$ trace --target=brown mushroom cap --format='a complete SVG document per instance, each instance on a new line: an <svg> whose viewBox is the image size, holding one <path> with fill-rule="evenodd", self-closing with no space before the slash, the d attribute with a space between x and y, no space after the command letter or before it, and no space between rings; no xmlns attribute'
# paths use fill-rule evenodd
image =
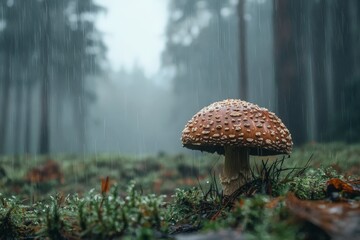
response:
<svg viewBox="0 0 360 240"><path fill-rule="evenodd" d="M269 111L265 108L261 108L257 105L244 101L236 99L228 99L222 101L216 102L202 109L196 114L192 118L186 125L182 133L182 142L184 147L191 149L205 151L213 153L216 152L220 154L224 154L224 146L232 146L245 147L250 149L250 155L266 155L287 154L291 153L293 143L290 132L278 117L274 113Z"/></svg>

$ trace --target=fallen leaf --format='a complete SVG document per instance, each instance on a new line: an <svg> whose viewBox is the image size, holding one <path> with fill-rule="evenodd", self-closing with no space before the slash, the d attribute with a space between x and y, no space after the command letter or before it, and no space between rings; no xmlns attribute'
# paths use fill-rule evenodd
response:
<svg viewBox="0 0 360 240"><path fill-rule="evenodd" d="M288 209L294 214L302 219L310 222L324 230L327 233L334 239L357 239L360 234L360 202L353 201L343 202L332 202L320 200L321 201L301 200L296 197L294 193L289 193L286 198L285 202Z"/></svg>
<svg viewBox="0 0 360 240"><path fill-rule="evenodd" d="M30 181L32 183L41 183L53 180L56 180L60 182L60 183L64 183L64 175L59 164L56 161L49 159L39 166L35 167L28 171L26 175L26 180Z"/></svg>
<svg viewBox="0 0 360 240"><path fill-rule="evenodd" d="M326 191L328 196L332 197L333 193L340 193L342 197L347 197L351 198L353 197L360 196L360 189L357 183L359 182L359 180L350 182L346 182L342 180L337 178L334 178L327 181L327 189Z"/></svg>

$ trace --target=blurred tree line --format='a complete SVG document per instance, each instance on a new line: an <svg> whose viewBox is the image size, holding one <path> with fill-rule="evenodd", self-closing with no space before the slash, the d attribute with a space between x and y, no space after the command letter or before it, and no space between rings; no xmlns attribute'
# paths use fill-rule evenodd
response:
<svg viewBox="0 0 360 240"><path fill-rule="evenodd" d="M80 151L84 148L86 128L86 117L89 103L93 100L92 87L90 76L102 72L100 63L104 56L105 48L100 35L94 24L96 14L104 10L92 0L25 0L0 0L0 153L11 152L22 153L37 152L43 154L47 154L56 146L63 144L70 144L73 151Z"/></svg>
<svg viewBox="0 0 360 240"><path fill-rule="evenodd" d="M254 40L247 36L252 17L261 18L261 14L250 16L249 5L261 5L268 1L272 15L272 31L267 37L273 41L271 58L273 63L273 76L262 76L264 83L274 78L274 90L272 94L276 100L276 106L273 110L281 117L292 133L294 141L299 144L311 141L330 141L337 140L360 141L360 121L360 0L311 0L307 1L285 0L172 0L169 7L170 15L167 30L167 43L163 58L163 65L174 71L174 92L176 96L176 111L181 111L184 117L174 122L180 126L199 109L211 102L226 98L239 97L248 101L249 87L257 88L249 77L251 69L256 71L258 63L249 62L248 45ZM263 52L257 51L250 52L262 56Z"/></svg>
<svg viewBox="0 0 360 240"><path fill-rule="evenodd" d="M167 38L166 49L162 55L163 65L174 73L173 81L174 97L174 109L172 122L180 132L183 128L186 121L201 108L215 101L227 98L234 98L238 97L238 57L237 36L238 32L237 25L237 16L233 13L236 3L226 0L222 1L216 0L201 1L199 0L172 0L169 5L170 16L166 32Z"/></svg>
<svg viewBox="0 0 360 240"><path fill-rule="evenodd" d="M285 0L274 0L274 18L275 56L275 75L278 92L278 99L279 113L294 131L295 139L301 143L309 140L322 141L339 140L356 141L360 140L360 81L360 0L317 0L307 1Z"/></svg>

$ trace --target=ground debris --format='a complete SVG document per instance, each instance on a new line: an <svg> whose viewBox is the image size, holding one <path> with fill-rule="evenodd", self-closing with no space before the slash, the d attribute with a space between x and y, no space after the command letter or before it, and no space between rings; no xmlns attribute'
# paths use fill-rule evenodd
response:
<svg viewBox="0 0 360 240"><path fill-rule="evenodd" d="M55 161L51 159L48 159L40 165L29 170L27 174L26 175L26 180L32 183L41 183L53 180L56 180L61 183L64 183L64 175L61 169L60 164Z"/></svg>
<svg viewBox="0 0 360 240"><path fill-rule="evenodd" d="M309 200L301 200L296 197L294 193L289 193L285 200L287 208L294 214L302 219L311 223L319 227L332 237L334 239L357 239L360 234L360 202L356 201L338 202L332 202L321 200L317 201Z"/></svg>
<svg viewBox="0 0 360 240"><path fill-rule="evenodd" d="M271 201L266 204L265 205L266 208L273 209L278 206L280 202L284 200L284 197L283 196L277 197L276 197L270 200Z"/></svg>
<svg viewBox="0 0 360 240"><path fill-rule="evenodd" d="M339 199L339 197L352 198L359 196L360 196L360 180L355 180L346 182L342 180L337 178L334 178L327 181L327 187L326 192L329 197Z"/></svg>

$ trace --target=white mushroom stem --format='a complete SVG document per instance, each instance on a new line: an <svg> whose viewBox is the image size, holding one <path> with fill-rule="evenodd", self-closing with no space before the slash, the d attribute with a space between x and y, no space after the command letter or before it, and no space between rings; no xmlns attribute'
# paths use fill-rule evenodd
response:
<svg viewBox="0 0 360 240"><path fill-rule="evenodd" d="M247 148L243 148L231 146L225 146L225 162L222 174L220 174L220 180L223 187L224 196L225 195L229 196L238 189L244 184L245 184L250 175L249 151Z"/></svg>

